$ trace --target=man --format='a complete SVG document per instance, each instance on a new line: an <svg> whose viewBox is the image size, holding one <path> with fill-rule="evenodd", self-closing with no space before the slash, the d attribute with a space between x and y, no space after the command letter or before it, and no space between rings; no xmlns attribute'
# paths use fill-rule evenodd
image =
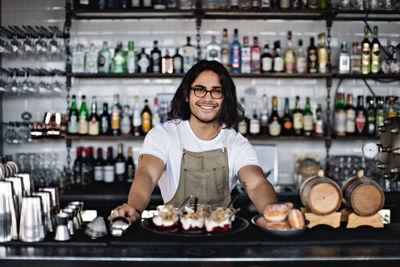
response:
<svg viewBox="0 0 400 267"><path fill-rule="evenodd" d="M247 139L231 128L243 118L243 111L237 102L235 86L228 72L223 65L215 61L202 60L192 67L185 76L172 101L169 116L171 120L152 129L147 135L144 141L143 147L139 155L137 171L128 196L128 202L114 209L109 219L120 216L128 217L132 222L140 218L140 214L147 206L155 186L158 182L164 203L180 205L188 195L192 195L199 198L199 203L222 205L227 205L231 200L230 193L235 186L238 178L257 210L262 213L266 205L277 202L276 195L272 186L265 178L258 162L256 152Z"/></svg>

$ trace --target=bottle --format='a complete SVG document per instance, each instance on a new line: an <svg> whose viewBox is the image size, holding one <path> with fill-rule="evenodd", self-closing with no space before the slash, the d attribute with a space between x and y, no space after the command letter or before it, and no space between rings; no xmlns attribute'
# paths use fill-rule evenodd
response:
<svg viewBox="0 0 400 267"><path fill-rule="evenodd" d="M292 46L292 32L290 31L288 31L287 36L287 46L288 46L284 54L284 68L286 73L293 73L295 70L296 63L295 60L295 53Z"/></svg>
<svg viewBox="0 0 400 267"><path fill-rule="evenodd" d="M210 43L206 46L206 59L210 61L214 60L220 62L221 62L221 46L216 42L216 38L213 34L211 37L212 39Z"/></svg>
<svg viewBox="0 0 400 267"><path fill-rule="evenodd" d="M230 9L239 9L239 0L231 0L230 3Z"/></svg>
<svg viewBox="0 0 400 267"><path fill-rule="evenodd" d="M269 118L268 125L268 131L270 136L279 136L281 133L281 124L278 113L278 107L277 98L278 97L274 96L272 98L272 109L271 114Z"/></svg>
<svg viewBox="0 0 400 267"><path fill-rule="evenodd" d="M321 73L327 73L328 71L327 67L328 61L328 52L326 47L325 38L325 33L322 33L318 35L318 72Z"/></svg>
<svg viewBox="0 0 400 267"><path fill-rule="evenodd" d="M338 136L345 136L346 134L346 121L345 100L345 96L342 88L339 88L338 92L337 93L335 107L335 113L334 115L335 117L334 121L335 125L335 134Z"/></svg>
<svg viewBox="0 0 400 267"><path fill-rule="evenodd" d="M166 2L168 1L164 0L154 0L153 8L156 10L165 9L166 9L167 4Z"/></svg>
<svg viewBox="0 0 400 267"><path fill-rule="evenodd" d="M84 46L81 44L77 44L76 48L72 55L72 72L75 73L84 73L85 71L85 59Z"/></svg>
<svg viewBox="0 0 400 267"><path fill-rule="evenodd" d="M99 182L105 181L104 180L104 164L102 148L99 147L97 150L97 158L94 165L94 181Z"/></svg>
<svg viewBox="0 0 400 267"><path fill-rule="evenodd" d="M295 109L294 107L293 114L293 124L294 134L297 135L302 135L303 133L303 127L304 123L303 118L303 113L300 107L300 101L299 96L296 96Z"/></svg>
<svg viewBox="0 0 400 267"><path fill-rule="evenodd" d="M90 179L90 169L88 157L86 148L85 150L83 147L81 153L82 153L82 157L80 163L80 177L81 179L80 184L81 186L85 186L89 184L91 180Z"/></svg>
<svg viewBox="0 0 400 267"><path fill-rule="evenodd" d="M122 114L121 119L121 134L127 135L127 134L131 133L131 127L132 125L130 117L131 117L130 110L130 109L129 105L124 105Z"/></svg>
<svg viewBox="0 0 400 267"><path fill-rule="evenodd" d="M141 8L141 1L139 0L131 0L131 8L133 9L137 9Z"/></svg>
<svg viewBox="0 0 400 267"><path fill-rule="evenodd" d="M286 9L290 8L290 1L288 0L280 0L280 8L282 9Z"/></svg>
<svg viewBox="0 0 400 267"><path fill-rule="evenodd" d="M325 129L324 116L322 110L321 104L318 104L317 106L316 113L316 117L314 125L314 135L318 137L323 137L325 134Z"/></svg>
<svg viewBox="0 0 400 267"><path fill-rule="evenodd" d="M240 8L243 10L249 10L251 7L251 0L240 0Z"/></svg>
<svg viewBox="0 0 400 267"><path fill-rule="evenodd" d="M114 161L115 167L115 177L117 181L121 182L125 181L126 177L125 176L126 167L125 158L123 155L123 144L118 144L118 152L117 156Z"/></svg>
<svg viewBox="0 0 400 267"><path fill-rule="evenodd" d="M254 73L260 73L261 57L261 50L258 44L258 39L255 35L253 38L253 45L251 48L251 72Z"/></svg>
<svg viewBox="0 0 400 267"><path fill-rule="evenodd" d="M228 71L230 68L230 46L228 38L228 32L226 28L223 29L223 34L221 44L221 62L226 68Z"/></svg>
<svg viewBox="0 0 400 267"><path fill-rule="evenodd" d="M228 7L228 0L219 0L219 3L218 8L221 9L227 9Z"/></svg>
<svg viewBox="0 0 400 267"><path fill-rule="evenodd" d="M252 104L253 114L252 119L250 119L249 133L254 136L256 136L260 134L260 121L257 114L257 103L255 100Z"/></svg>
<svg viewBox="0 0 400 267"><path fill-rule="evenodd" d="M115 180L115 169L114 164L112 147L110 145L107 150L107 158L104 164L104 168L103 166L104 172L104 182L109 183L113 183Z"/></svg>
<svg viewBox="0 0 400 267"><path fill-rule="evenodd" d="M145 9L152 9L153 7L153 0L142 0L142 7Z"/></svg>
<svg viewBox="0 0 400 267"><path fill-rule="evenodd" d="M86 105L86 96L84 95L82 95L82 101L81 106L79 112L78 132L81 135L87 135L88 133L88 111Z"/></svg>
<svg viewBox="0 0 400 267"><path fill-rule="evenodd" d="M128 151L128 155L125 166L126 166L126 172L125 170L126 176L126 181L128 182L132 182L134 178L136 170L135 164L133 160L133 155L132 148L133 147L129 146Z"/></svg>
<svg viewBox="0 0 400 267"><path fill-rule="evenodd" d="M390 96L389 99L389 104L386 114L386 118L393 118L398 116L398 114L397 110L395 106L396 100L395 102L395 98L394 96Z"/></svg>
<svg viewBox="0 0 400 267"><path fill-rule="evenodd" d="M374 26L373 33L373 39L371 43L371 73L375 74L379 73L381 68L380 63L380 44L378 38L378 27L376 26Z"/></svg>
<svg viewBox="0 0 400 267"><path fill-rule="evenodd" d="M98 73L109 73L110 71L111 60L111 55L110 50L108 46L108 42L107 41L103 41L103 46L101 50L99 52L97 62L98 69Z"/></svg>
<svg viewBox="0 0 400 267"><path fill-rule="evenodd" d="M160 124L160 117L158 105L158 99L156 96L154 99L154 113L152 117L152 127L154 127L159 124Z"/></svg>
<svg viewBox="0 0 400 267"><path fill-rule="evenodd" d="M248 36L244 36L243 39L243 45L241 48L241 73L250 73L251 71L251 49L249 45L249 43Z"/></svg>
<svg viewBox="0 0 400 267"><path fill-rule="evenodd" d="M358 42L353 42L352 45L352 52L350 56L350 71L352 74L356 74L361 72L361 56L359 52L358 46Z"/></svg>
<svg viewBox="0 0 400 267"><path fill-rule="evenodd" d="M174 72L173 67L173 59L174 58L170 57L168 49L165 51L165 55L161 60L161 71L163 74L166 73L172 73Z"/></svg>
<svg viewBox="0 0 400 267"><path fill-rule="evenodd" d="M353 135L355 134L356 122L355 123L356 115L356 111L353 105L353 96L350 92L347 96L347 102L345 107L346 121L345 131L345 135Z"/></svg>
<svg viewBox="0 0 400 267"><path fill-rule="evenodd" d="M91 42L89 51L86 52L85 57L85 72L88 73L96 73L98 72L97 65L98 56L97 52L93 43L92 44Z"/></svg>
<svg viewBox="0 0 400 267"><path fill-rule="evenodd" d="M265 40L264 45L263 53L261 56L261 72L264 73L268 73L272 71L273 63L273 59L269 49L269 42Z"/></svg>
<svg viewBox="0 0 400 267"><path fill-rule="evenodd" d="M357 100L356 117L356 134L359 135L365 135L366 131L366 112L364 108L364 96L360 95L359 95Z"/></svg>
<svg viewBox="0 0 400 267"><path fill-rule="evenodd" d="M195 61L195 48L190 43L191 39L188 35L186 38L187 40L187 44L182 47L183 53L183 63L184 73L187 73L192 66L194 65Z"/></svg>
<svg viewBox="0 0 400 267"><path fill-rule="evenodd" d="M273 66L273 71L276 72L283 72L284 70L284 60L281 55L280 41L278 40L274 42L274 49Z"/></svg>
<svg viewBox="0 0 400 267"><path fill-rule="evenodd" d="M350 55L347 48L347 44L344 40L341 44L341 49L339 57L339 73L344 74L346 74L350 72Z"/></svg>
<svg viewBox="0 0 400 267"><path fill-rule="evenodd" d="M216 6L216 1L214 0L207 0L206 3L207 10L208 9L216 9L217 5Z"/></svg>
<svg viewBox="0 0 400 267"><path fill-rule="evenodd" d="M307 59L308 73L317 73L318 69L318 58L317 49L315 45L314 44L314 37L311 37L310 40L310 44L307 50Z"/></svg>
<svg viewBox="0 0 400 267"><path fill-rule="evenodd" d="M108 105L107 103L103 103L103 111L100 117L100 134L103 135L110 135L111 133L111 119L110 115L108 111Z"/></svg>
<svg viewBox="0 0 400 267"><path fill-rule="evenodd" d="M377 104L375 121L376 125L375 126L375 137L379 137L381 136L381 132L377 129L381 126L385 124L383 122L385 118L385 114L383 106L384 105L384 101L382 97L378 96L377 99Z"/></svg>
<svg viewBox="0 0 400 267"><path fill-rule="evenodd" d="M160 123L163 123L168 121L168 105L166 101L162 101L160 107Z"/></svg>
<svg viewBox="0 0 400 267"><path fill-rule="evenodd" d="M82 181L81 174L81 169L82 153L83 147L77 147L76 152L76 156L77 154L75 161L74 160L73 171L74 175L73 184L81 184L81 179Z"/></svg>
<svg viewBox="0 0 400 267"><path fill-rule="evenodd" d="M122 109L119 103L119 94L114 94L113 105L111 111L111 134L114 136L120 135L121 134L120 125L121 113Z"/></svg>
<svg viewBox="0 0 400 267"><path fill-rule="evenodd" d="M371 50L370 43L368 39L368 28L366 25L364 28L364 38L361 44L361 73L364 74L369 74L371 70Z"/></svg>
<svg viewBox="0 0 400 267"><path fill-rule="evenodd" d="M289 102L289 98L287 97L285 97L284 114L282 118L282 135L287 136L293 135L293 119L290 113Z"/></svg>
<svg viewBox="0 0 400 267"><path fill-rule="evenodd" d="M305 136L312 136L313 133L314 121L313 113L311 109L310 102L310 98L308 97L306 97L306 103L303 115L303 132Z"/></svg>
<svg viewBox="0 0 400 267"><path fill-rule="evenodd" d="M72 95L72 101L71 106L69 112L68 129L67 127L68 134L73 135L78 134L78 118L79 114L77 109L76 100L76 95Z"/></svg>
<svg viewBox="0 0 400 267"><path fill-rule="evenodd" d="M100 127L99 118L97 114L97 100L95 96L92 97L91 109L91 113L89 117L89 121L88 132L89 135L95 136L100 134Z"/></svg>
<svg viewBox="0 0 400 267"><path fill-rule="evenodd" d="M142 48L141 52L138 56L138 72L142 74L151 72L150 71L150 60L148 55L146 54L145 49L146 48Z"/></svg>
<svg viewBox="0 0 400 267"><path fill-rule="evenodd" d="M179 53L179 48L177 47L175 51L175 55L173 57L173 69L174 73L184 73L183 66L183 58Z"/></svg>
<svg viewBox="0 0 400 267"><path fill-rule="evenodd" d="M263 135L267 135L268 131L268 110L267 99L267 95L265 94L263 94L262 99L262 107L260 115L260 133Z"/></svg>
<svg viewBox="0 0 400 267"><path fill-rule="evenodd" d="M319 5L319 1L317 0L309 0L308 3L308 7L311 9L318 9Z"/></svg>
<svg viewBox="0 0 400 267"><path fill-rule="evenodd" d="M107 3L108 10L109 9L116 9L117 7L117 0L108 0Z"/></svg>
<svg viewBox="0 0 400 267"><path fill-rule="evenodd" d="M154 73L160 73L161 71L161 52L158 47L158 41L156 40L154 40L153 45L153 50L152 48L150 59L151 57L151 72Z"/></svg>
<svg viewBox="0 0 400 267"><path fill-rule="evenodd" d="M137 66L137 61L136 63L137 57L136 52L134 46L134 41L128 41L128 50L126 58L126 66L127 72L131 74L136 72Z"/></svg>
<svg viewBox="0 0 400 267"><path fill-rule="evenodd" d="M291 3L291 8L294 9L301 9L303 5L303 1L301 0L292 0Z"/></svg>
<svg viewBox="0 0 400 267"><path fill-rule="evenodd" d="M238 132L244 136L248 134L249 130L250 119L246 116L244 116L243 120L241 120L238 124L237 128ZM245 109L245 98L243 97L241 98L240 99L240 104L242 107L244 111Z"/></svg>
<svg viewBox="0 0 400 267"><path fill-rule="evenodd" d="M241 55L241 46L239 42L238 35L238 30L236 27L234 30L234 36L233 41L230 48L230 60L231 72L234 73L240 73L241 69L242 60Z"/></svg>
<svg viewBox="0 0 400 267"><path fill-rule="evenodd" d="M298 47L296 55L296 69L297 73L306 73L307 71L307 57L305 52L303 48L303 43L302 39L299 39L298 42Z"/></svg>
<svg viewBox="0 0 400 267"><path fill-rule="evenodd" d="M376 114L374 102L374 97L372 96L367 96L366 100L367 100L368 105L367 112L366 131L366 134L371 137L375 136L375 130L376 132L375 124L376 126L375 118Z"/></svg>
<svg viewBox="0 0 400 267"><path fill-rule="evenodd" d="M145 99L144 104L144 106L141 113L141 119L142 123L141 128L141 133L144 135L148 133L152 127L151 123L152 121L152 113L148 105L148 101L149 100Z"/></svg>
<svg viewBox="0 0 400 267"><path fill-rule="evenodd" d="M139 97L137 94L134 98L133 118L132 121L132 134L135 136L140 136L141 132L141 126L142 122L141 113L139 105Z"/></svg>
<svg viewBox="0 0 400 267"><path fill-rule="evenodd" d="M112 73L125 73L126 71L126 61L125 52L123 51L123 47L122 42L118 42L116 47L115 50L113 60L112 69Z"/></svg>
<svg viewBox="0 0 400 267"><path fill-rule="evenodd" d="M251 2L251 6L253 10L257 10L260 9L260 0L252 0Z"/></svg>
<svg viewBox="0 0 400 267"><path fill-rule="evenodd" d="M270 0L261 0L261 9L266 10L271 9L271 4Z"/></svg>

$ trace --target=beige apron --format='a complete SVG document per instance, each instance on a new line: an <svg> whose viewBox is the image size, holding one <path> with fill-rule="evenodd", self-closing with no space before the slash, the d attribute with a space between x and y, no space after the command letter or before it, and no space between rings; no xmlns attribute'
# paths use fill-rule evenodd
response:
<svg viewBox="0 0 400 267"><path fill-rule="evenodd" d="M180 178L177 190L173 198L167 204L180 205L190 194L194 197L198 197L198 202L202 204L218 205L223 206L228 205L231 199L229 187L229 171L227 150L223 144L222 148L201 152L192 152L183 148L180 171ZM179 129L178 132L180 137Z"/></svg>

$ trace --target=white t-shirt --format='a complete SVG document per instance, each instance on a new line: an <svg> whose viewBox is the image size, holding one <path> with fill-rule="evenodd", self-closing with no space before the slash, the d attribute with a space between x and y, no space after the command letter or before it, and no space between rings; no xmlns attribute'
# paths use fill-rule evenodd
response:
<svg viewBox="0 0 400 267"><path fill-rule="evenodd" d="M238 172L243 166L254 165L260 166L255 149L252 146L247 139L233 129L228 129L222 128L218 136L211 140L205 141L198 138L189 125L189 121L184 121L170 121L158 125L149 131L146 136L140 154L150 154L159 158L164 162L165 166L162 174L158 182L164 202L170 201L174 196L179 184L180 174L180 168L182 156L182 149L184 148L189 151L196 152L201 152L226 147L227 149L229 169L229 185L230 191L234 188L237 182L237 176Z"/></svg>

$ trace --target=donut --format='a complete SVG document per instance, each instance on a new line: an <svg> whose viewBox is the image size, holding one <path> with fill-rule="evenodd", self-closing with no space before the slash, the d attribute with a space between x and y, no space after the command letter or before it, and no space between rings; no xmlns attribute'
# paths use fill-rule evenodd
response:
<svg viewBox="0 0 400 267"><path fill-rule="evenodd" d="M269 221L272 222L279 222L284 221L286 220L288 215L289 209L286 205L280 204L271 204L266 206L263 212L264 217Z"/></svg>
<svg viewBox="0 0 400 267"><path fill-rule="evenodd" d="M304 217L301 211L297 209L292 209L289 213L288 217L288 221L291 227L295 229L297 228L301 228L305 226L305 222Z"/></svg>
<svg viewBox="0 0 400 267"><path fill-rule="evenodd" d="M291 202L286 202L282 204L285 205L290 209L293 209L294 208L294 204Z"/></svg>
<svg viewBox="0 0 400 267"><path fill-rule="evenodd" d="M256 224L258 225L265 228L267 226L268 222L265 218L266 217L261 217L261 216L257 219Z"/></svg>
<svg viewBox="0 0 400 267"><path fill-rule="evenodd" d="M285 222L268 222L266 226L268 229L275 230L287 230L291 229L291 228L287 221L283 221Z"/></svg>

